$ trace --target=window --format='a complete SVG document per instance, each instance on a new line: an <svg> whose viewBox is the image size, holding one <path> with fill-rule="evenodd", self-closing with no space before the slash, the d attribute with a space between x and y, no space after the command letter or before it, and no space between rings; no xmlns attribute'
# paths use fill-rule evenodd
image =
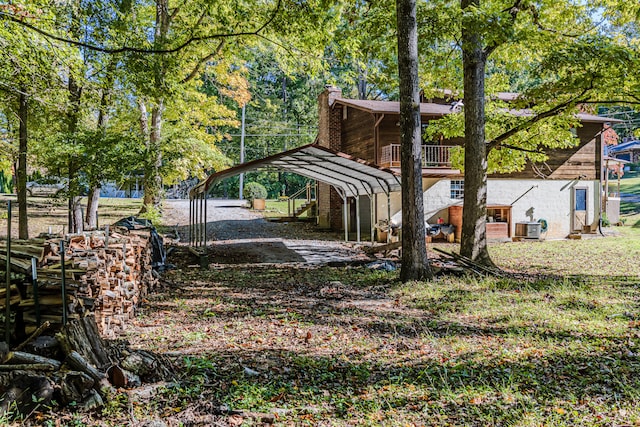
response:
<svg viewBox="0 0 640 427"><path fill-rule="evenodd" d="M450 197L453 199L463 199L464 197L464 180L451 180L450 191Z"/></svg>
<svg viewBox="0 0 640 427"><path fill-rule="evenodd" d="M587 209L587 189L585 188L576 188L575 191L575 210L578 211L586 211Z"/></svg>

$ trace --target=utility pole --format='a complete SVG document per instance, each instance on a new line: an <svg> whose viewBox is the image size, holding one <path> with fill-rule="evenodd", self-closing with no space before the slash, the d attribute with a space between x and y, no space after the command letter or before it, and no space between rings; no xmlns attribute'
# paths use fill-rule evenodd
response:
<svg viewBox="0 0 640 427"><path fill-rule="evenodd" d="M240 164L244 163L244 158L245 154L244 150L245 130L245 117L246 103L243 103L242 109L241 124L241 129L240 152ZM243 184L244 174L241 172L239 180L239 199L243 201Z"/></svg>

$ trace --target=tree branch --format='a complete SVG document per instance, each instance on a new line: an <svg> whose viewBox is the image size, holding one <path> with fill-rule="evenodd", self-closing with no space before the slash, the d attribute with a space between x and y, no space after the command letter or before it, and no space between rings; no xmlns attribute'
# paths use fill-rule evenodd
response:
<svg viewBox="0 0 640 427"><path fill-rule="evenodd" d="M511 16L511 26L513 26L521 9L522 4L522 0L517 0L512 6L508 8L503 10L502 12L508 12ZM494 51L502 44L496 41L492 44L485 47L483 51L484 58L487 59L491 54Z"/></svg>
<svg viewBox="0 0 640 427"><path fill-rule="evenodd" d="M200 69L203 64L212 59L218 55L222 49L225 40L224 39L219 42L217 48L213 52L199 60L192 70L181 82L183 84L188 82L197 76Z"/></svg>
<svg viewBox="0 0 640 427"><path fill-rule="evenodd" d="M505 132L488 142L487 147L487 153L500 145L504 141L519 132L546 118L554 116L567 109L574 104L584 102L579 100L585 96L588 91L591 90L591 84L590 87L586 88L580 94L573 98L533 117L529 120L514 127Z"/></svg>
<svg viewBox="0 0 640 427"><path fill-rule="evenodd" d="M560 35L564 37L571 38L577 38L581 37L585 34L589 33L599 27L605 20L604 17L601 21L584 31L579 34L574 34L564 33L560 31L550 28L543 26L540 22L539 15L538 11L534 5L532 5L528 8L531 12L534 23L538 29L542 31Z"/></svg>
<svg viewBox="0 0 640 427"><path fill-rule="evenodd" d="M47 38L71 45L80 47L99 52L109 54L127 53L156 54L168 54L175 53L187 47L193 43L207 40L249 36L258 36L265 37L260 34L267 26L271 24L276 17L281 7L282 0L278 0L277 4L268 19L259 27L253 31L249 31L222 33L217 33L201 36L192 36L180 44L175 47L166 49L150 49L128 46L123 46L115 48L110 48L63 37L50 33L35 26L13 15L0 11L0 17L4 17L10 21L29 29Z"/></svg>
<svg viewBox="0 0 640 427"><path fill-rule="evenodd" d="M528 149L507 144L500 144L499 148L505 148L523 152L525 152L537 154L546 154L542 151L533 149Z"/></svg>

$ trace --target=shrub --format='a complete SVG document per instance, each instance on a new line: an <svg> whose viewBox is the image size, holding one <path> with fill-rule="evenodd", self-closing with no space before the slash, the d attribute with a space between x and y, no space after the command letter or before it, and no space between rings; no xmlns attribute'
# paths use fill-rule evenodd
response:
<svg viewBox="0 0 640 427"><path fill-rule="evenodd" d="M245 199L252 201L255 199L266 199L268 194L266 188L262 184L255 182L251 182L246 184L243 190L243 195Z"/></svg>
<svg viewBox="0 0 640 427"><path fill-rule="evenodd" d="M151 205L146 205L146 211L138 216L140 217L138 218L150 220L152 224L156 224L156 225L160 223L162 219L162 213L159 207Z"/></svg>

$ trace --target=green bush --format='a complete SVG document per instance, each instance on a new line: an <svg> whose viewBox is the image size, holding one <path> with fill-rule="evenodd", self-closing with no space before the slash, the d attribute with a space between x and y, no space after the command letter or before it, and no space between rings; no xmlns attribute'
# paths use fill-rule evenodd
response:
<svg viewBox="0 0 640 427"><path fill-rule="evenodd" d="M138 216L140 217L138 218L150 220L152 224L156 225L161 223L162 217L162 213L159 207L151 205L146 205L146 211Z"/></svg>
<svg viewBox="0 0 640 427"><path fill-rule="evenodd" d="M268 194L266 188L262 184L255 182L250 182L245 185L243 191L243 195L245 199L252 201L255 199L266 199Z"/></svg>

